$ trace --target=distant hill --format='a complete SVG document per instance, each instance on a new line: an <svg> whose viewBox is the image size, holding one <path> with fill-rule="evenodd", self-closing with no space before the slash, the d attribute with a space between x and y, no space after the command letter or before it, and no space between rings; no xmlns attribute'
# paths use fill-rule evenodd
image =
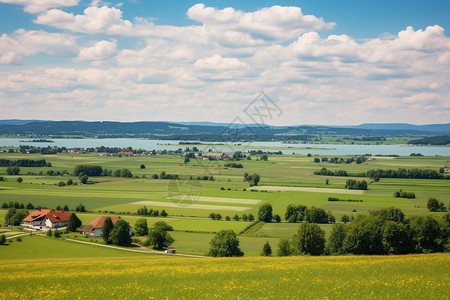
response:
<svg viewBox="0 0 450 300"><path fill-rule="evenodd" d="M352 128L369 129L393 130L414 130L418 131L437 132L441 132L450 133L450 123L444 124L417 125L405 123L366 123L356 126L352 126Z"/></svg>
<svg viewBox="0 0 450 300"><path fill-rule="evenodd" d="M408 144L423 145L446 145L450 144L450 135L445 135L447 136L438 136L428 137L420 139L417 139L409 141L408 140Z"/></svg>
<svg viewBox="0 0 450 300"><path fill-rule="evenodd" d="M213 141L225 137L232 140L258 140L262 141L279 140L307 140L313 135L353 135L376 136L433 136L445 134L450 134L450 124L419 125L403 124L363 124L355 126L325 126L311 125L289 126L258 126L258 124L231 126L229 124L206 122L190 122L180 123L152 121L140 122L116 122L106 121L98 122L76 121L47 121L5 120L0 122L0 134L43 135L52 136L75 135L109 137L125 137L134 136L151 138L170 139L203 140Z"/></svg>

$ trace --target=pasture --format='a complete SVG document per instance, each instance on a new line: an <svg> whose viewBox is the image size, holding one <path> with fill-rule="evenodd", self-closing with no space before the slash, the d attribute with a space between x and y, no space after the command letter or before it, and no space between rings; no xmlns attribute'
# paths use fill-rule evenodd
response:
<svg viewBox="0 0 450 300"><path fill-rule="evenodd" d="M0 299L30 299L35 298L58 299L85 298L89 299L110 298L138 298L201 299L208 298L231 299L270 299L295 298L310 299L314 298L359 299L445 299L450 292L448 282L450 275L450 254L431 254L427 255L379 256L292 257L274 258L226 258L218 259L204 258L194 259L149 255L145 256L85 259L55 259L19 260L3 261L0 267Z"/></svg>
<svg viewBox="0 0 450 300"><path fill-rule="evenodd" d="M428 198L432 196L437 198L448 206L450 201L450 180L381 178L379 182L374 182L367 178L369 189L365 191L344 189L345 181L351 177L318 176L312 173L324 167L331 170L344 170L350 173L364 172L370 169L429 168L435 170L450 164L450 157L407 157L389 158L379 157L361 164L347 164L313 163L314 157L296 155L269 155L269 161L259 161L257 156L252 156L252 160L240 160L244 167L240 169L223 167L228 161L202 161L193 159L187 164L180 155L161 155L145 157L103 157L93 154L65 154L51 155L7 153L0 153L0 158L12 159L44 159L52 163L52 167L34 168L22 167L19 176L6 175L6 167L0 168L0 175L6 179L0 182L0 204L17 201L25 204L30 203L51 208L68 205L71 210L82 203L90 213L78 213L84 225L101 215L120 215L133 226L137 219L143 217L136 215L137 210L144 206L160 211L164 209L170 216L166 218L147 217L149 226L161 219L174 227L175 246L180 253L207 254L211 234L228 228L240 234L250 223L242 221L224 221L225 217L233 218L236 214L241 218L244 214L257 216L258 207L263 203L270 203L275 213L284 218L286 207L291 204L321 207L332 212L338 222L344 214L350 217L374 209L393 206L400 208L406 215L429 214L426 204ZM298 225L281 222L259 226L240 237L243 249L247 256L259 255L262 245L269 239L274 250L279 238L291 236L298 229ZM49 176L45 173L49 170L72 173L77 164L99 165L110 170L128 168L133 174L134 178L100 177L90 177L93 184L62 186L56 184L71 179L78 183L78 178L70 175ZM262 177L259 186L251 187L242 179L245 172L249 174L257 173ZM417 199L394 198L393 193L400 189L416 193ZM152 179L152 174L160 174L163 170L167 174L179 174L180 180ZM363 202L329 202L327 197L337 197L344 200L355 199ZM219 221L207 219L210 213L220 213L223 219ZM196 180L200 176L213 176L215 180ZM330 225L321 225L327 233L332 229ZM0 210L0 217L2 221L6 210ZM23 178L22 184L15 181L18 176Z"/></svg>

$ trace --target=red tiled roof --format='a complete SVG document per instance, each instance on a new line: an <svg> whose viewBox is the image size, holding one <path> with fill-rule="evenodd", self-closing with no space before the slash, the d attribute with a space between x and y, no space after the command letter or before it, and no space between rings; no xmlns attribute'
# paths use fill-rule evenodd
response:
<svg viewBox="0 0 450 300"><path fill-rule="evenodd" d="M93 230L94 228L94 227L90 225L87 225L83 226L80 230L80 231L85 232L89 232Z"/></svg>
<svg viewBox="0 0 450 300"><path fill-rule="evenodd" d="M88 224L90 224L94 227L92 228L102 228L105 221L108 216L103 216L95 219ZM110 217L113 224L114 224L121 218L117 217L113 217L115 216L111 217Z"/></svg>
<svg viewBox="0 0 450 300"><path fill-rule="evenodd" d="M46 216L53 223L64 222L69 220L71 213L66 211L57 211L49 209L40 209L42 210L35 211L30 214L25 218L22 220L25 222L32 222L43 218Z"/></svg>

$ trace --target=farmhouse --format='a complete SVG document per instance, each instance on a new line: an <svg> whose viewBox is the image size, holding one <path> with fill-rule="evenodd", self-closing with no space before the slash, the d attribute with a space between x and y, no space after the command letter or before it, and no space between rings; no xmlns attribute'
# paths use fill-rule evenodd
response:
<svg viewBox="0 0 450 300"><path fill-rule="evenodd" d="M36 211L35 211L28 215L23 221L23 225L30 227L38 228L42 229L43 227L52 228L58 228L67 227L68 223L71 213L66 211L58 211L50 209L41 209Z"/></svg>
<svg viewBox="0 0 450 300"><path fill-rule="evenodd" d="M109 217L107 216L103 216L95 219L89 223L91 225L86 225L81 228L82 235L83 234L92 237L100 237L102 233L102 228L106 219ZM110 217L113 224L115 224L120 218L121 217L117 217L113 216L114 217ZM130 226L129 231L131 237L132 234L132 230Z"/></svg>

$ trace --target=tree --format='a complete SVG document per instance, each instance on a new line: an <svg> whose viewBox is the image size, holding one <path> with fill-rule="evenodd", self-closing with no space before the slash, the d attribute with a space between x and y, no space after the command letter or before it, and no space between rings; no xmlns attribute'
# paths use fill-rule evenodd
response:
<svg viewBox="0 0 450 300"><path fill-rule="evenodd" d="M351 221L350 220L349 216L348 216L344 214L341 218L341 220L343 223L347 223Z"/></svg>
<svg viewBox="0 0 450 300"><path fill-rule="evenodd" d="M233 217L234 222L235 221L239 221L239 217L236 213Z"/></svg>
<svg viewBox="0 0 450 300"><path fill-rule="evenodd" d="M115 245L127 245L131 244L131 238L129 229L129 225L125 220L121 219L119 219L114 225L114 226L109 236L110 241Z"/></svg>
<svg viewBox="0 0 450 300"><path fill-rule="evenodd" d="M82 185L83 184L87 184L89 177L89 176L85 174L86 175L83 175L79 178Z"/></svg>
<svg viewBox="0 0 450 300"><path fill-rule="evenodd" d="M268 157L267 154L263 154L262 156L261 154L260 161L268 161Z"/></svg>
<svg viewBox="0 0 450 300"><path fill-rule="evenodd" d="M86 212L85 206L81 204L80 204L76 207L75 211L78 212Z"/></svg>
<svg viewBox="0 0 450 300"><path fill-rule="evenodd" d="M23 178L21 177L19 177L16 179L18 183L22 183L23 182Z"/></svg>
<svg viewBox="0 0 450 300"><path fill-rule="evenodd" d="M300 254L319 255L323 253L325 245L325 232L321 229L319 225L315 224L308 223L304 220L299 227L296 234L292 237L292 243L293 251Z"/></svg>
<svg viewBox="0 0 450 300"><path fill-rule="evenodd" d="M243 256L244 254L239 247L240 242L235 232L231 230L221 230L210 242L210 248L209 255L216 257L226 257Z"/></svg>
<svg viewBox="0 0 450 300"><path fill-rule="evenodd" d="M214 213L210 213L209 215L209 219L210 218L213 220L217 219L216 218L216 214Z"/></svg>
<svg viewBox="0 0 450 300"><path fill-rule="evenodd" d="M168 215L168 213L163 209L160 214L162 217L167 217Z"/></svg>
<svg viewBox="0 0 450 300"><path fill-rule="evenodd" d="M18 175L20 172L20 167L16 166L11 166L7 168L6 171L8 175Z"/></svg>
<svg viewBox="0 0 450 300"><path fill-rule="evenodd" d="M329 214L322 208L317 208L313 206L313 207L310 208L305 210L305 220L311 223L318 223L325 224L329 223Z"/></svg>
<svg viewBox="0 0 450 300"><path fill-rule="evenodd" d="M414 245L415 251L419 253L429 253L442 251L444 247L444 243L446 239L444 236L445 232L443 223L441 229L441 225L436 219L431 216L427 215L428 216L415 216L410 219L410 224L412 232L412 238Z"/></svg>
<svg viewBox="0 0 450 300"><path fill-rule="evenodd" d="M413 252L413 245L411 235L411 231L408 225L398 222L389 220L384 223L382 227L383 243L385 253L390 254L405 254Z"/></svg>
<svg viewBox="0 0 450 300"><path fill-rule="evenodd" d="M263 245L262 253L261 251L261 256L271 256L272 254L272 250L270 245L268 241Z"/></svg>
<svg viewBox="0 0 450 300"><path fill-rule="evenodd" d="M77 228L81 226L82 224L81 220L78 217L75 213L71 213L71 215L70 215L67 227L67 231L74 232L78 229Z"/></svg>
<svg viewBox="0 0 450 300"><path fill-rule="evenodd" d="M147 221L145 218L141 218L137 220L136 221L134 228L135 233L140 236L144 236L148 234L148 228Z"/></svg>
<svg viewBox="0 0 450 300"><path fill-rule="evenodd" d="M267 222L271 222L273 218L272 211L273 210L271 205L268 203L261 205L258 212L258 220L260 221Z"/></svg>
<svg viewBox="0 0 450 300"><path fill-rule="evenodd" d="M56 229L54 233L54 237L56 238L60 238L61 236L61 232L60 231Z"/></svg>
<svg viewBox="0 0 450 300"><path fill-rule="evenodd" d="M50 228L46 233L47 236L50 237L52 236L52 231Z"/></svg>
<svg viewBox="0 0 450 300"><path fill-rule="evenodd" d="M382 254L384 253L383 238L381 230L382 224L382 220L377 216L370 216L358 215L350 225L343 243L343 248L346 253L360 254L373 255Z"/></svg>
<svg viewBox="0 0 450 300"><path fill-rule="evenodd" d="M125 168L121 170L120 173L120 177L125 177L129 178L133 177L132 172L128 169Z"/></svg>
<svg viewBox="0 0 450 300"><path fill-rule="evenodd" d="M145 165L143 164L141 164L140 167L140 169L145 169Z"/></svg>
<svg viewBox="0 0 450 300"><path fill-rule="evenodd" d="M17 210L16 208L11 206L8 210L6 214L4 219L6 224L10 224L11 226L12 222L12 218L15 214Z"/></svg>
<svg viewBox="0 0 450 300"><path fill-rule="evenodd" d="M242 220L244 221L248 221L248 216L245 214L242 215Z"/></svg>
<svg viewBox="0 0 450 300"><path fill-rule="evenodd" d="M190 160L187 156L184 160L184 164L186 164L190 162Z"/></svg>
<svg viewBox="0 0 450 300"><path fill-rule="evenodd" d="M286 238L279 240L277 254L279 256L287 256L291 255L291 245L289 239Z"/></svg>
<svg viewBox="0 0 450 300"><path fill-rule="evenodd" d="M175 241L172 237L168 232L173 230L172 226L171 226L166 223L162 221L156 222L149 231L148 237L146 242L144 244L148 246L152 244L154 249L162 249L166 247L168 247Z"/></svg>
<svg viewBox="0 0 450 300"><path fill-rule="evenodd" d="M67 183L65 184L70 185L74 184L73 183L73 180L72 179L68 179Z"/></svg>
<svg viewBox="0 0 450 300"><path fill-rule="evenodd" d="M253 214L249 214L248 217L248 221L250 221L250 222L254 221L255 218L254 218Z"/></svg>
<svg viewBox="0 0 450 300"><path fill-rule="evenodd" d="M0 236L0 245L4 245L6 242L6 237L4 234Z"/></svg>
<svg viewBox="0 0 450 300"><path fill-rule="evenodd" d="M172 226L167 224L167 223L163 221L159 221L154 223L153 228L160 228L166 231L172 231L174 230Z"/></svg>
<svg viewBox="0 0 450 300"><path fill-rule="evenodd" d="M346 234L347 228L348 227L342 224L337 224L335 225L334 225L329 237L326 248L328 254L343 254L344 252L343 248L343 244Z"/></svg>
<svg viewBox="0 0 450 300"><path fill-rule="evenodd" d="M273 220L278 223L281 222L281 218L278 214L274 214L273 216Z"/></svg>
<svg viewBox="0 0 450 300"><path fill-rule="evenodd" d="M67 204L63 207L63 211L69 211L69 208Z"/></svg>
<svg viewBox="0 0 450 300"><path fill-rule="evenodd" d="M445 211L446 211L446 208L443 202L439 202L436 198L432 197L431 197L428 199L427 206L430 212Z"/></svg>
<svg viewBox="0 0 450 300"><path fill-rule="evenodd" d="M104 222L103 226L102 227L102 233L101 235L106 244L110 243L110 235L114 227L114 225L110 217L107 217Z"/></svg>

